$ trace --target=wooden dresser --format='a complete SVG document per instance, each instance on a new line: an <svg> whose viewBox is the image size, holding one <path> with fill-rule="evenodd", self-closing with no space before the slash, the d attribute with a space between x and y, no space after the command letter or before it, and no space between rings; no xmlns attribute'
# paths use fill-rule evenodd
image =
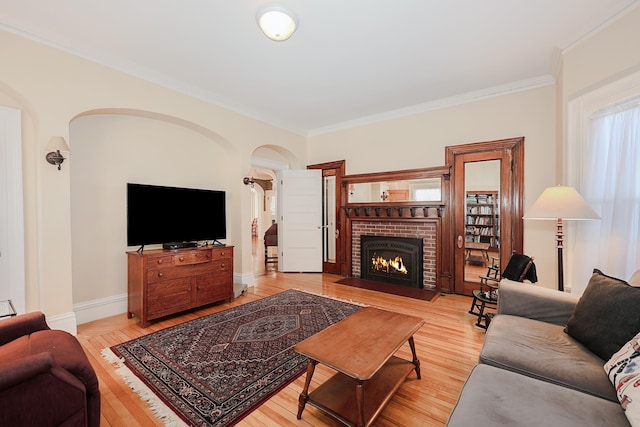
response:
<svg viewBox="0 0 640 427"><path fill-rule="evenodd" d="M226 299L233 300L233 246L207 246L207 247L172 250L150 250L138 252L127 252L128 260L128 318L135 316L140 318L142 327L147 327L150 320Z"/></svg>

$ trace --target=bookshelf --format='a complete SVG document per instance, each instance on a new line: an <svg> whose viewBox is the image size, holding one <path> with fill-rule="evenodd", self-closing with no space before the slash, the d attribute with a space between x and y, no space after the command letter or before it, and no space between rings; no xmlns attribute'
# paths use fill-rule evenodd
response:
<svg viewBox="0 0 640 427"><path fill-rule="evenodd" d="M465 207L466 211L465 230L465 242L486 243L490 244L490 249L497 250L499 246L499 199L497 191L467 191Z"/></svg>

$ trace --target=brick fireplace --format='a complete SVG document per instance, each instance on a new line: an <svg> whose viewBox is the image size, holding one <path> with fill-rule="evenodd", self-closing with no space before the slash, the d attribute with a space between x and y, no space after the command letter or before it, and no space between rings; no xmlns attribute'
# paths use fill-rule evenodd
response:
<svg viewBox="0 0 640 427"><path fill-rule="evenodd" d="M361 236L377 236L411 238L417 238L422 239L422 287L426 289L432 289L436 287L436 255L437 223L428 221L423 222L413 221L404 221L400 218L384 221L363 218L351 221L351 243L352 277L362 277L361 244Z"/></svg>

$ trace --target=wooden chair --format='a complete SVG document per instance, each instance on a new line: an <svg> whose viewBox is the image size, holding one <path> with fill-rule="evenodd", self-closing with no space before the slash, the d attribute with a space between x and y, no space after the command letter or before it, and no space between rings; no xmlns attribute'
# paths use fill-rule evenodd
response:
<svg viewBox="0 0 640 427"><path fill-rule="evenodd" d="M264 262L265 264L265 268L267 268L268 264L278 264L278 259L277 252L275 256L269 256L269 247L278 247L278 242L277 223L275 223L265 232L264 239L264 244L265 258Z"/></svg>
<svg viewBox="0 0 640 427"><path fill-rule="evenodd" d="M533 262L534 258L521 254L513 253L504 271L500 275L500 266L498 258L492 257L492 261L485 276L480 276L480 289L473 291L473 299L469 313L479 316L475 325L486 329L488 323L487 314L484 310L488 307L493 308L497 307L499 282L503 278L520 282L528 280L532 283L537 282L537 276L535 266Z"/></svg>

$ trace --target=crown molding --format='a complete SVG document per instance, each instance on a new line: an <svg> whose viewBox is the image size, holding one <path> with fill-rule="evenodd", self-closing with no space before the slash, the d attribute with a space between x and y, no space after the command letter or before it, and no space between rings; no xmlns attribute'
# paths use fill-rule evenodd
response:
<svg viewBox="0 0 640 427"><path fill-rule="evenodd" d="M590 30L574 41L561 49L563 54L571 50L610 25L611 24L627 14L640 5L640 0L632 0L630 3L623 7L616 13L612 16L605 20L601 22Z"/></svg>
<svg viewBox="0 0 640 427"><path fill-rule="evenodd" d="M555 78L548 74L537 77L475 91L436 100L408 107L387 112L373 115L320 128L310 131L307 136L310 137L370 124L435 110L478 101L508 94L530 90L555 84Z"/></svg>

